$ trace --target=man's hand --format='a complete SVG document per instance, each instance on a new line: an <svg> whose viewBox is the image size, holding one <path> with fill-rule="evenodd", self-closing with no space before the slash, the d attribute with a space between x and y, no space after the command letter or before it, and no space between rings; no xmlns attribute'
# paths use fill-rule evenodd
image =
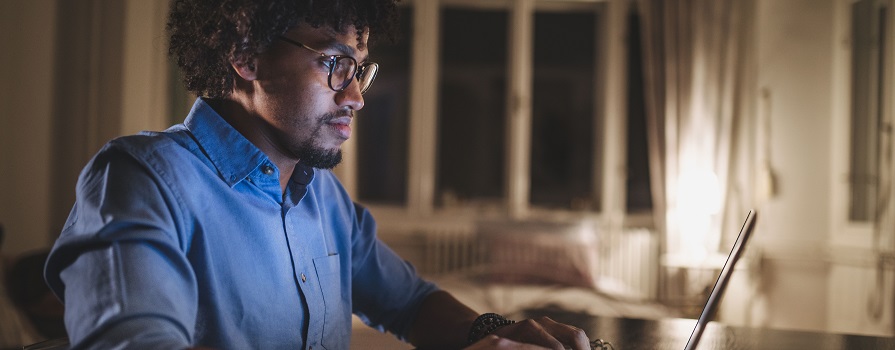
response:
<svg viewBox="0 0 895 350"><path fill-rule="evenodd" d="M480 315L457 300L447 292L439 291L431 294L425 299L408 337L411 343L419 349L437 350L458 349L467 346L472 324ZM522 321L501 327L492 332L495 337L487 337L465 348L470 350L495 349L547 349L562 350L566 349L581 350L591 350L590 343L584 331L578 328L556 322L546 316Z"/></svg>
<svg viewBox="0 0 895 350"><path fill-rule="evenodd" d="M491 333L502 338L507 338L516 342L538 345L549 349L562 350L570 348L576 350L589 350L591 349L588 337L584 331L578 328L568 325L556 322L548 317L542 317L535 319L530 319L522 321L502 327Z"/></svg>
<svg viewBox="0 0 895 350"><path fill-rule="evenodd" d="M505 338L501 338L492 334L487 336L463 350L548 350L550 349L536 345L521 343Z"/></svg>

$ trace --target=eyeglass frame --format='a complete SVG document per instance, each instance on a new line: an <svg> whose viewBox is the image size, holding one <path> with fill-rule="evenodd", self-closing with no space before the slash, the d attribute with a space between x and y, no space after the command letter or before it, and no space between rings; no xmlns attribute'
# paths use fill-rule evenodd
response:
<svg viewBox="0 0 895 350"><path fill-rule="evenodd" d="M368 91L378 72L379 65L374 62L365 62L361 66L354 57L346 55L330 55L318 50L312 48L298 41L282 36L278 36L279 39L291 44L308 50L318 54L322 57L327 57L331 63L328 72L328 85L334 92L341 92L347 89L350 85L352 80L357 80L360 84L360 75L372 66L375 66L374 70L365 89L362 85L360 93L363 94ZM348 76L353 78L346 79L346 82L342 87L338 89L333 86L332 79L333 73L336 67L337 63L341 59L350 59L354 64L354 71Z"/></svg>

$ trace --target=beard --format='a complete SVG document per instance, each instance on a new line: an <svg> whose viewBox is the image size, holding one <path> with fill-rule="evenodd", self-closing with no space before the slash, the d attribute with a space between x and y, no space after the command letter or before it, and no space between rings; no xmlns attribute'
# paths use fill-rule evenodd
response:
<svg viewBox="0 0 895 350"><path fill-rule="evenodd" d="M299 146L295 153L302 164L315 168L324 169L331 170L340 163L342 159L342 154L341 150L325 150L315 146L310 142L306 142Z"/></svg>
<svg viewBox="0 0 895 350"><path fill-rule="evenodd" d="M309 125L302 125L296 127L311 128L315 128L310 136L292 148L291 152L303 165L315 168L330 170L337 166L342 161L342 153L341 149L331 149L322 147L321 135L329 122L334 119L348 115L352 115L351 111L341 111L324 114L317 118Z"/></svg>

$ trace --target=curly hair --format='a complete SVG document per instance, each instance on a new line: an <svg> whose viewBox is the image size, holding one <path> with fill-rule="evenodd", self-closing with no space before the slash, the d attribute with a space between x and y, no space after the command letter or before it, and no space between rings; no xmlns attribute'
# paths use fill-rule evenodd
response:
<svg viewBox="0 0 895 350"><path fill-rule="evenodd" d="M167 25L169 40L169 54L180 67L187 90L204 97L219 98L229 95L232 91L235 73L229 62L245 62L268 49L276 38L303 22L316 28L327 26L343 33L352 25L357 29L359 38L365 28L370 30L370 37L391 39L395 37L397 17L396 0L175 0L172 5Z"/></svg>

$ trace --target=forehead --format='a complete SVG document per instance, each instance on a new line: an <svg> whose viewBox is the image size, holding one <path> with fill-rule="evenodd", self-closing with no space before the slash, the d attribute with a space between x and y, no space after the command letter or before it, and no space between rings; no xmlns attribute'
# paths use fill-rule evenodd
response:
<svg viewBox="0 0 895 350"><path fill-rule="evenodd" d="M305 23L302 23L294 28L286 32L286 36L296 39L307 45L318 49L329 48L337 48L341 46L347 46L352 50L358 52L366 52L369 38L369 30L366 28L360 36L354 26L347 26L341 31L335 29L330 26L326 26L314 27Z"/></svg>

